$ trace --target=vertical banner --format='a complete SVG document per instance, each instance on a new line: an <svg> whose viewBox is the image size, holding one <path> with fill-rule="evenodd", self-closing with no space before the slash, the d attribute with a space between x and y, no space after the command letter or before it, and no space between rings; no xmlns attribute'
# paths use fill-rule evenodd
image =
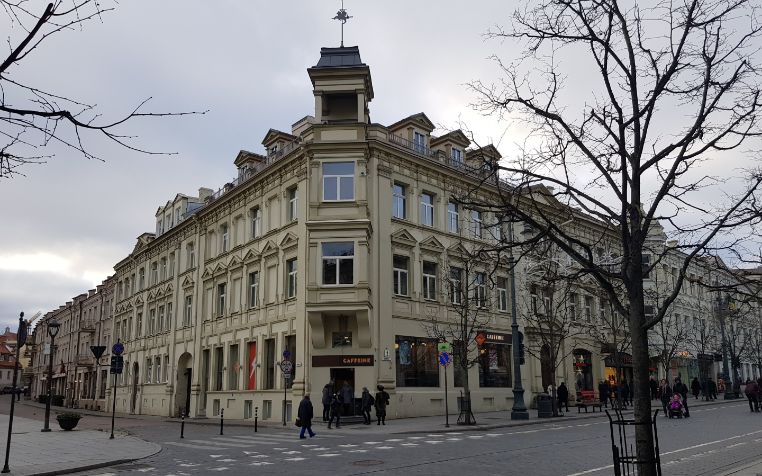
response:
<svg viewBox="0 0 762 476"><path fill-rule="evenodd" d="M256 390L256 353L257 347L256 342L248 342L248 381L247 390Z"/></svg>

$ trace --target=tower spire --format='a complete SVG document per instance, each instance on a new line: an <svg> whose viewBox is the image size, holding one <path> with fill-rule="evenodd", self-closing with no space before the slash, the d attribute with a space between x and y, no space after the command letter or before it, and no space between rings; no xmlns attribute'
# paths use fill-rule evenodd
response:
<svg viewBox="0 0 762 476"><path fill-rule="evenodd" d="M341 21L341 47L344 47L343 35L344 29L344 24L353 16L349 16L347 12L344 8L343 0L342 1L341 8L337 13L337 15L332 19Z"/></svg>

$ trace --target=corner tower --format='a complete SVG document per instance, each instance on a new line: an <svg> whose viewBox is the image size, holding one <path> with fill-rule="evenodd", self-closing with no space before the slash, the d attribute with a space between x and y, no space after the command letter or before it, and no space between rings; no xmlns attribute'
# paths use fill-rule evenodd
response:
<svg viewBox="0 0 762 476"><path fill-rule="evenodd" d="M315 101L315 118L317 123L359 123L368 124L370 120L368 104L373 98L373 91L370 68L362 62L358 46L333 48L321 48L321 57L316 65L308 69L308 73L312 82Z"/></svg>

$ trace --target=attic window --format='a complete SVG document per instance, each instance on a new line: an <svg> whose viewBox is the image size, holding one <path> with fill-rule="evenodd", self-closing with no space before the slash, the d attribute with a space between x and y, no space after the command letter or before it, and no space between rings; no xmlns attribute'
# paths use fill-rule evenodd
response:
<svg viewBox="0 0 762 476"><path fill-rule="evenodd" d="M330 121L351 121L358 122L357 109L357 95L350 93L338 93L336 94L328 94L323 97L322 114L323 119Z"/></svg>

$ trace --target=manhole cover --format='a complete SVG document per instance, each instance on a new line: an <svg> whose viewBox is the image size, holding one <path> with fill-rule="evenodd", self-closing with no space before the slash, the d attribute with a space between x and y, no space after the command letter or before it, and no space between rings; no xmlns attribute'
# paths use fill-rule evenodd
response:
<svg viewBox="0 0 762 476"><path fill-rule="evenodd" d="M353 465L362 466L369 466L380 465L384 464L384 462L380 460L359 460L361 461L356 461L352 463Z"/></svg>

